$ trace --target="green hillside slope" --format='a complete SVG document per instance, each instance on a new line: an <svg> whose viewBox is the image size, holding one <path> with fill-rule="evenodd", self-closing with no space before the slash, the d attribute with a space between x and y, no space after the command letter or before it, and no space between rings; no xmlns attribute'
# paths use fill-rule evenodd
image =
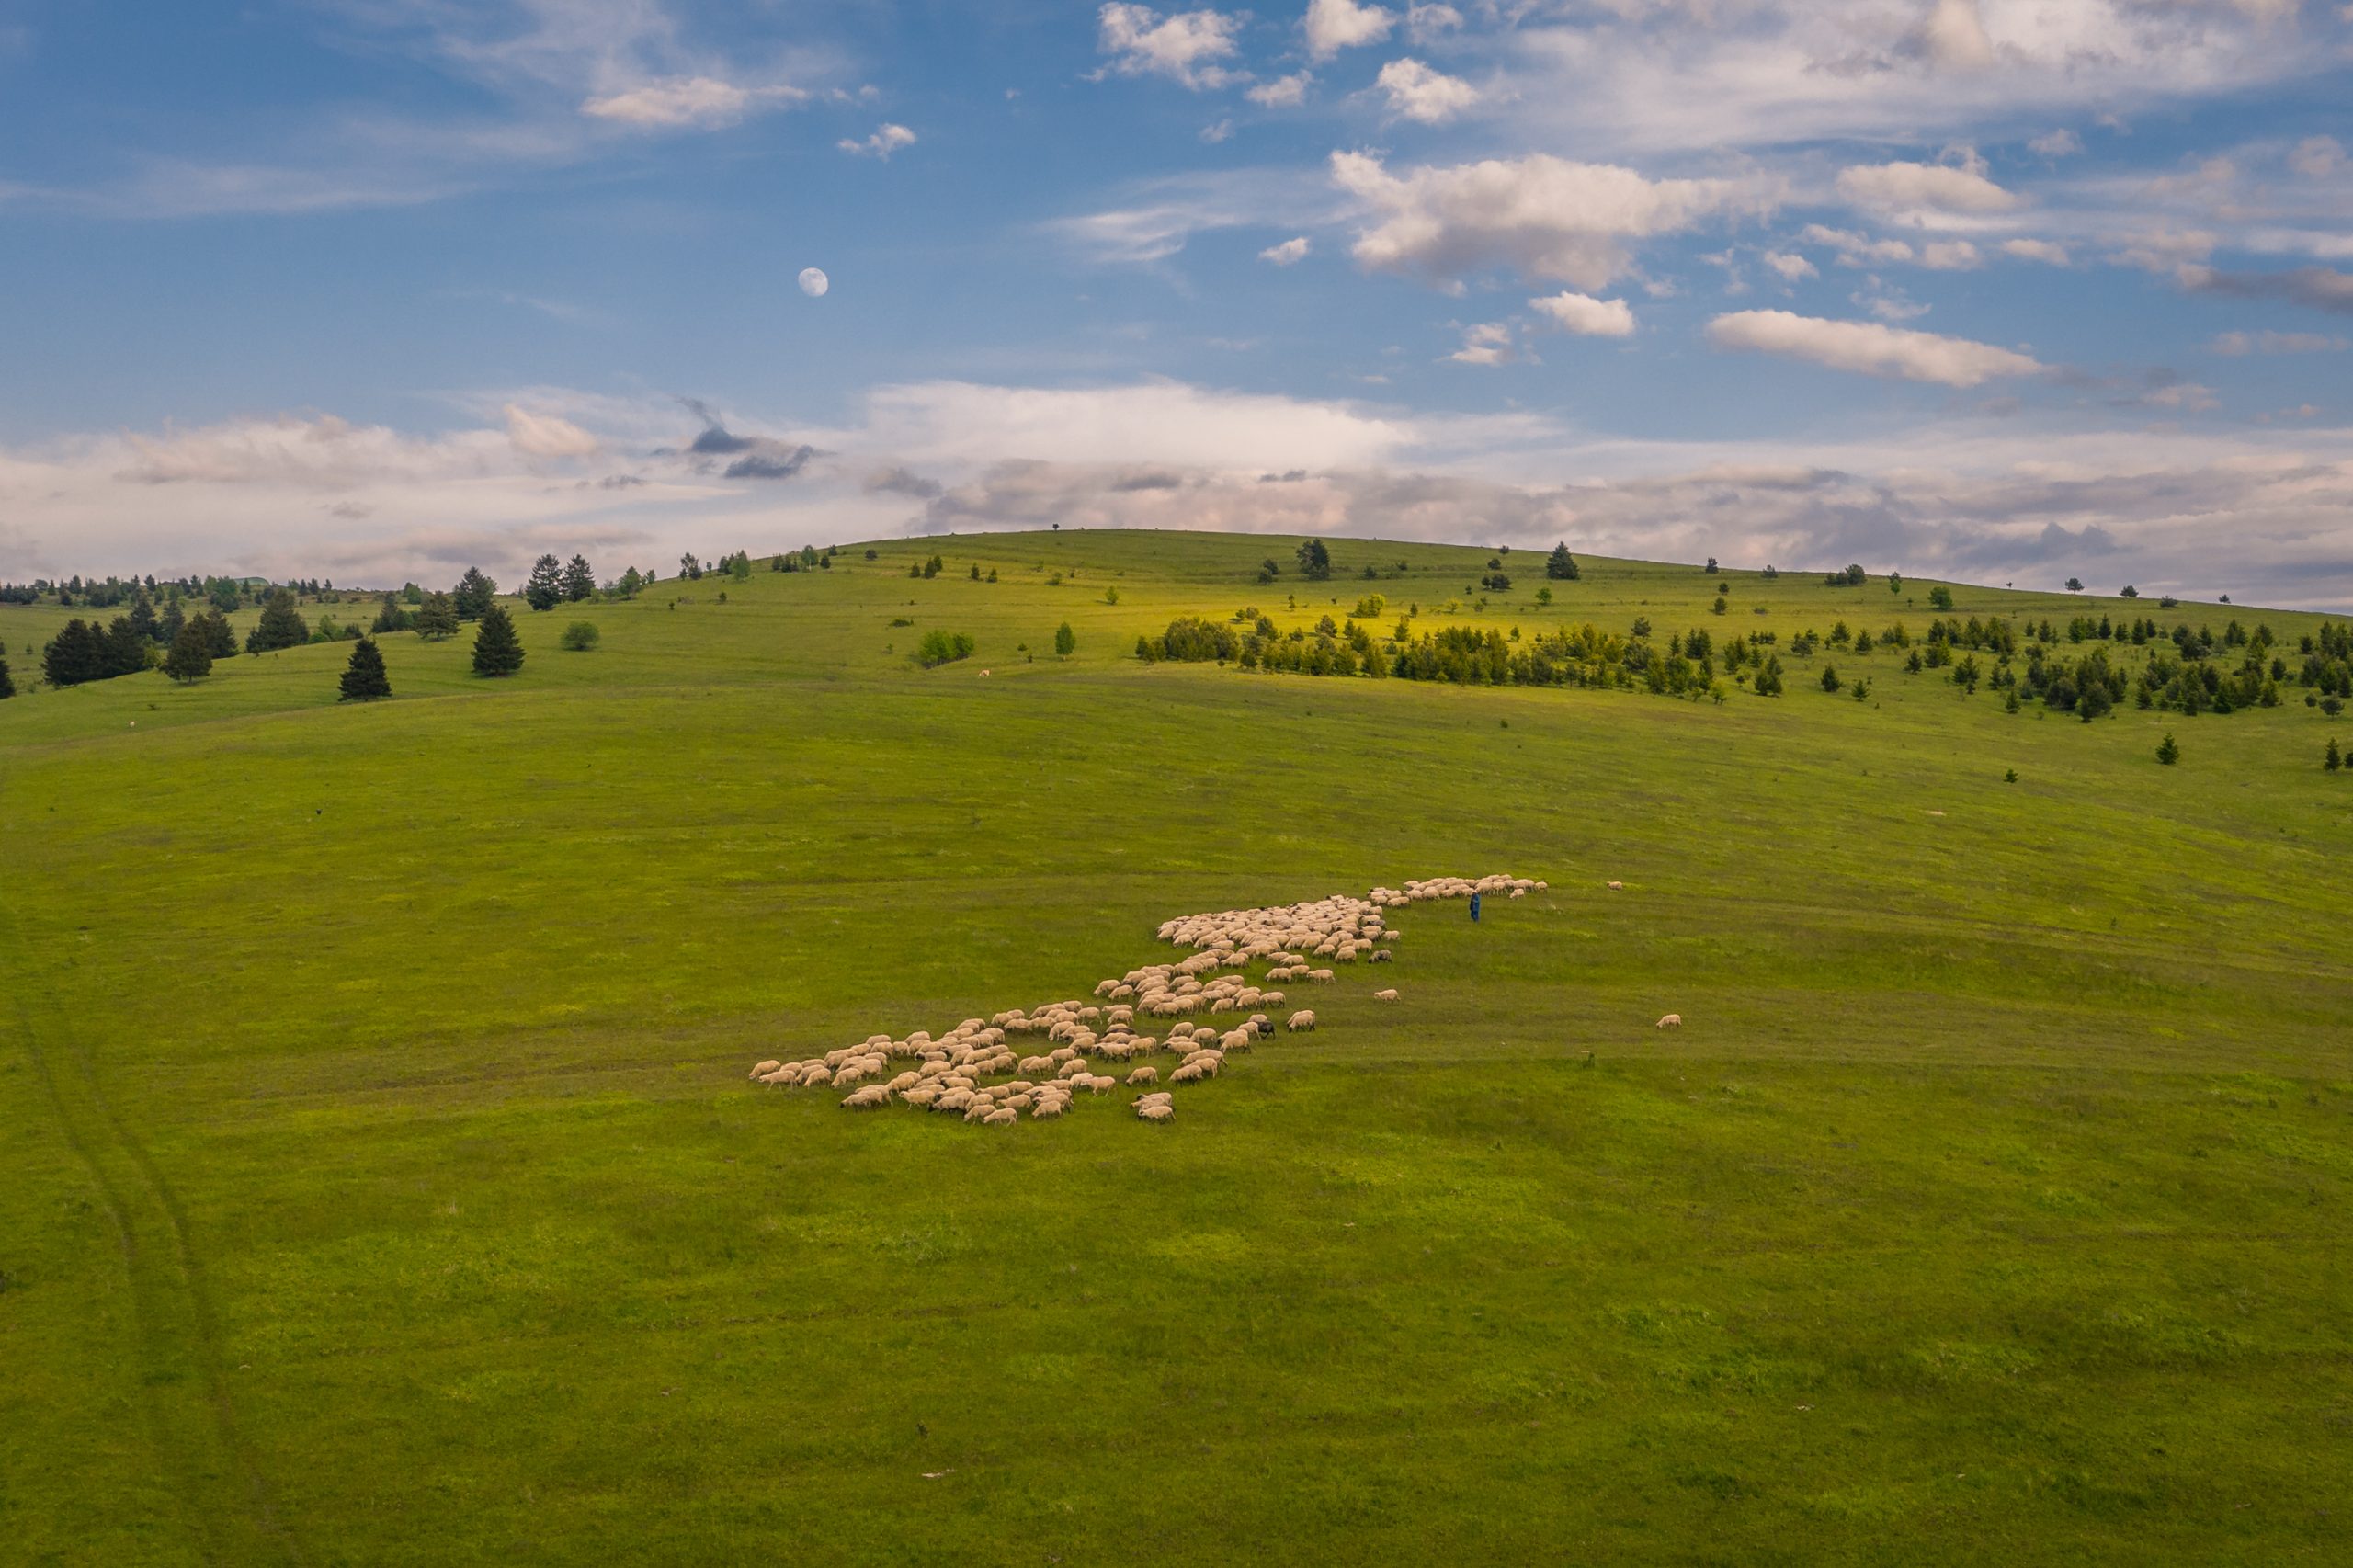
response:
<svg viewBox="0 0 2353 1568"><path fill-rule="evenodd" d="M1285 1561L2271 1562L2346 1552L2353 1399L2353 966L2343 941L2353 775L2319 766L2342 727L2289 675L2276 706L2190 716L2122 705L2093 722L1906 666L1936 588L1604 561L1548 584L1540 559L1440 547L1336 540L1331 582L1302 583L1285 539L1074 532L847 546L829 570L659 583L637 599L517 614L529 658L510 681L469 674L470 640L383 639L394 699L338 706L341 644L233 659L188 687L152 673L0 701L0 1533L28 1562L559 1562ZM1316 989L1317 1031L1268 1041L1144 1126L1117 1095L1003 1131L745 1082L750 1064L1086 993L1101 978L1181 955L1153 938L1168 917L1492 870L1549 880L1535 897L1401 909L1398 962ZM1259 609L1285 633L1381 593L1384 629L1597 627L1776 638L1786 694L1723 697L1281 675L1134 657L1173 618ZM1953 619L2267 626L2289 666L2318 617L1950 585ZM0 606L0 637L23 685L60 613ZM910 657L926 631L968 634L972 656L926 670ZM1841 620L1908 645L1792 651ZM595 652L558 647L574 619L601 628Z"/></svg>

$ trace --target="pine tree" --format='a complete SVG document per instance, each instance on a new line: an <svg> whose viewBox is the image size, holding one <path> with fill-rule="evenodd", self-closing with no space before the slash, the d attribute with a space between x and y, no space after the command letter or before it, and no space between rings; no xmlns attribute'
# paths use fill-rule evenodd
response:
<svg viewBox="0 0 2353 1568"><path fill-rule="evenodd" d="M167 649L176 642L187 622L180 599L176 596L171 598L159 620L156 637L158 643Z"/></svg>
<svg viewBox="0 0 2353 1568"><path fill-rule="evenodd" d="M107 678L139 673L146 668L153 643L125 616L115 618L104 637L102 677Z"/></svg>
<svg viewBox="0 0 2353 1568"><path fill-rule="evenodd" d="M1331 561L1327 546L1321 539L1312 539L1302 542L1296 551L1296 559L1302 576L1313 581L1327 581L1331 574Z"/></svg>
<svg viewBox="0 0 2353 1568"><path fill-rule="evenodd" d="M128 619L133 632L142 640L152 642L158 640L160 623L152 600L142 588L137 595L133 601Z"/></svg>
<svg viewBox="0 0 2353 1568"><path fill-rule="evenodd" d="M1580 575L1580 569L1563 540L1558 543L1547 558L1546 575L1554 580L1577 580Z"/></svg>
<svg viewBox="0 0 2353 1568"><path fill-rule="evenodd" d="M392 692L381 652L372 638L364 638L356 643L347 667L341 676L339 701L360 701L390 697Z"/></svg>
<svg viewBox="0 0 2353 1568"><path fill-rule="evenodd" d="M463 619L480 619L491 607L497 591L497 584L477 568L470 567L453 590L451 596L458 618Z"/></svg>
<svg viewBox="0 0 2353 1568"><path fill-rule="evenodd" d="M2325 769L2331 772L2337 771L2343 765L2343 758L2337 743L2333 737L2327 744L2325 753L2324 761ZM0 683L6 683L5 665L0 665ZM6 691L0 691L0 696L6 696Z"/></svg>
<svg viewBox="0 0 2353 1568"><path fill-rule="evenodd" d="M16 690L5 654L5 651L0 651L0 700L14 697Z"/></svg>
<svg viewBox="0 0 2353 1568"><path fill-rule="evenodd" d="M524 599L534 611L550 610L563 598L563 569L555 555L549 553L543 555L535 562L524 590Z"/></svg>
<svg viewBox="0 0 2353 1568"><path fill-rule="evenodd" d="M413 618L415 629L425 640L438 640L454 635L460 625L459 613L450 594L437 591L426 596Z"/></svg>
<svg viewBox="0 0 2353 1568"><path fill-rule="evenodd" d="M477 675L494 677L511 676L522 666L525 655L511 618L503 608L494 603L481 619L472 656L472 667Z"/></svg>
<svg viewBox="0 0 2353 1568"><path fill-rule="evenodd" d="M568 601L575 603L586 601L596 596L597 586L595 573L585 556L576 553L563 571L563 583L564 597Z"/></svg>
<svg viewBox="0 0 2353 1568"><path fill-rule="evenodd" d="M2180 754L2180 749L2172 733L2167 731L2156 750L2156 758L2162 765L2172 766L2177 763Z"/></svg>
<svg viewBox="0 0 2353 1568"><path fill-rule="evenodd" d="M260 619L246 642L246 652L264 653L308 643L310 628L298 611L292 593L282 586L273 592L264 606Z"/></svg>
<svg viewBox="0 0 2353 1568"><path fill-rule="evenodd" d="M239 647L225 613L216 608L190 623L203 628L207 640L207 650L214 660L233 657Z"/></svg>
<svg viewBox="0 0 2353 1568"><path fill-rule="evenodd" d="M392 592L386 592L382 597L379 613L371 628L372 633L394 632L409 629L410 617Z"/></svg>
<svg viewBox="0 0 2353 1568"><path fill-rule="evenodd" d="M165 674L176 682L189 683L210 675L213 661L213 647L209 617L200 617L184 623L165 657L163 667Z"/></svg>
<svg viewBox="0 0 2353 1568"><path fill-rule="evenodd" d="M104 677L104 632L78 617L72 619L44 648L42 665L44 676L52 686L63 687Z"/></svg>

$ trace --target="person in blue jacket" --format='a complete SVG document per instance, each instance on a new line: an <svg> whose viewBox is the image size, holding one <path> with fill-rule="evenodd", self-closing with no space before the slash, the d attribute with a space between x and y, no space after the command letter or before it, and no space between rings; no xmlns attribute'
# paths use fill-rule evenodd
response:
<svg viewBox="0 0 2353 1568"><path fill-rule="evenodd" d="M1481 893L1474 891L1470 901L1469 911L1471 919L1475 923L1480 920L1482 897Z"/></svg>

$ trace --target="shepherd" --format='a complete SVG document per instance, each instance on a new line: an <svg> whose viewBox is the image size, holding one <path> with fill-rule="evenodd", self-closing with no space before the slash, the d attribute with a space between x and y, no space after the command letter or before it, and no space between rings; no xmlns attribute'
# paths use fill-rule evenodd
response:
<svg viewBox="0 0 2353 1568"><path fill-rule="evenodd" d="M1473 923L1477 923L1481 916L1482 894L1474 890L1470 900L1469 910L1470 917Z"/></svg>

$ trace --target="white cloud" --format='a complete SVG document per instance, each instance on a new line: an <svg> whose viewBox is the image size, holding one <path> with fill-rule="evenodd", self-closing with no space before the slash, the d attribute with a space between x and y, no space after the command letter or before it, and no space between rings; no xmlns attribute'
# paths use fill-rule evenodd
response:
<svg viewBox="0 0 2353 1568"><path fill-rule="evenodd" d="M596 437L575 424L556 415L536 414L511 401L503 405L509 440L517 451L529 458L553 459L581 458L594 455L600 446Z"/></svg>
<svg viewBox="0 0 2353 1568"><path fill-rule="evenodd" d="M1971 70L1993 64L1995 55L1979 11L1977 0L1935 0L1922 30L1922 41L1930 59L1949 68Z"/></svg>
<svg viewBox="0 0 2353 1568"><path fill-rule="evenodd" d="M1967 241L1926 242L1920 248L1919 261L1924 267L1936 270L1972 270L1982 265L1982 258L1976 247Z"/></svg>
<svg viewBox="0 0 2353 1568"><path fill-rule="evenodd" d="M1446 358L1452 362L1483 367L1494 367L1511 363L1514 358L1511 329L1506 323L1474 324L1464 328L1462 347Z"/></svg>
<svg viewBox="0 0 2353 1568"><path fill-rule="evenodd" d="M1768 249L1759 257L1762 263L1787 283L1793 283L1818 276L1817 270L1812 262L1802 256Z"/></svg>
<svg viewBox="0 0 2353 1568"><path fill-rule="evenodd" d="M1258 254L1258 258L1280 267L1290 267L1310 255L1311 244L1307 236L1296 236L1262 250Z"/></svg>
<svg viewBox="0 0 2353 1568"><path fill-rule="evenodd" d="M1204 126L1198 133L1198 138L1203 144L1213 145L1220 144L1230 139L1233 133L1233 124L1230 119L1223 119Z"/></svg>
<svg viewBox="0 0 2353 1568"><path fill-rule="evenodd" d="M1561 329L1577 335L1619 337L1630 336L1637 324L1630 305L1623 300L1600 300L1576 291L1563 291L1559 294L1529 300L1529 305Z"/></svg>
<svg viewBox="0 0 2353 1568"><path fill-rule="evenodd" d="M1779 311L1750 311L1718 316L1708 326L1708 337L1719 347L1776 354L1834 369L1969 389L1993 378L2035 374L2045 368L2025 354L1974 341L1878 324L1808 317Z"/></svg>
<svg viewBox="0 0 2353 1568"><path fill-rule="evenodd" d="M843 139L836 143L840 150L854 155L870 155L886 161L892 153L915 144L918 139L911 130L896 123L885 122L865 140Z"/></svg>
<svg viewBox="0 0 2353 1568"><path fill-rule="evenodd" d="M1306 90L1313 79L1309 72L1303 70L1249 87L1245 96L1251 101L1266 108L1295 108L1304 101Z"/></svg>
<svg viewBox="0 0 2353 1568"><path fill-rule="evenodd" d="M2001 247L2004 253L2014 257L2062 267L2071 266L2071 256L2066 247L2055 243L2031 238L2017 238L2004 242Z"/></svg>
<svg viewBox="0 0 2353 1568"><path fill-rule="evenodd" d="M689 128L710 129L734 123L756 110L804 101L807 93L790 86L745 87L706 76L687 76L654 81L585 100L580 110L589 116L636 129L657 130Z"/></svg>
<svg viewBox="0 0 2353 1568"><path fill-rule="evenodd" d="M1913 246L1905 241L1889 238L1875 238L1849 231L1834 229L1817 223L1807 225L1799 237L1804 242L1835 249L1840 266L1858 267L1893 262L1910 263L1916 259Z"/></svg>
<svg viewBox="0 0 2353 1568"><path fill-rule="evenodd" d="M1851 301L1884 322L1898 323L1914 320L1929 313L1931 307L1915 301L1902 289L1888 285L1875 276L1868 278L1868 287L1850 295Z"/></svg>
<svg viewBox="0 0 2353 1568"><path fill-rule="evenodd" d="M2053 159L2081 154L2084 151L2084 143L2073 130L2062 128L2030 139L2028 144L2029 150L2041 156Z"/></svg>
<svg viewBox="0 0 2353 1568"><path fill-rule="evenodd" d="M2322 135L2305 139L2297 144L2287 159L2289 167L2297 174L2314 179L2326 178L2344 164L2346 157L2345 148L2333 137Z"/></svg>
<svg viewBox="0 0 2353 1568"><path fill-rule="evenodd" d="M2234 357L2254 354L2275 355L2342 351L2353 346L2346 337L2307 333L2256 332L2234 331L2219 335L2211 345L2211 350L2216 354Z"/></svg>
<svg viewBox="0 0 2353 1568"><path fill-rule="evenodd" d="M1380 41L1389 34L1396 20L1394 14L1379 6L1358 5L1354 0L1310 0L1302 24L1312 59L1326 61L1342 50Z"/></svg>
<svg viewBox="0 0 2353 1568"><path fill-rule="evenodd" d="M1124 75L1158 74L1197 91L1226 85L1238 78L1233 71L1215 62L1232 59L1236 53L1235 35L1241 19L1209 8L1163 17L1141 4L1113 3L1102 6L1098 13L1100 51L1112 58L1108 68Z"/></svg>
<svg viewBox="0 0 2353 1568"><path fill-rule="evenodd" d="M1464 17L1455 6L1444 3L1424 5L1409 4L1407 10L1407 31L1414 42L1425 44L1464 27Z"/></svg>
<svg viewBox="0 0 2353 1568"><path fill-rule="evenodd" d="M1481 93L1467 81L1439 73L1424 63L1407 57L1387 62L1378 74L1377 85L1386 93L1392 112L1416 122L1434 125L1447 122L1480 101Z"/></svg>
<svg viewBox="0 0 2353 1568"><path fill-rule="evenodd" d="M1895 161L1885 165L1850 166L1840 173L1836 183L1840 195L1858 205L1891 211L1921 211L1979 214L2005 212L2018 205L2018 199L1972 168Z"/></svg>
<svg viewBox="0 0 2353 1568"><path fill-rule="evenodd" d="M1687 229L1714 213L1769 211L1775 198L1773 188L1746 181L1650 179L1626 167L1570 162L1544 154L1458 165L1421 167L1402 176L1391 174L1372 153L1336 152L1330 160L1333 183L1363 204L1374 220L1358 234L1353 255L1366 268L1412 273L1440 280L1498 265L1512 267L1525 277L1563 281L1586 290L1605 287L1631 267L1631 242Z"/></svg>

